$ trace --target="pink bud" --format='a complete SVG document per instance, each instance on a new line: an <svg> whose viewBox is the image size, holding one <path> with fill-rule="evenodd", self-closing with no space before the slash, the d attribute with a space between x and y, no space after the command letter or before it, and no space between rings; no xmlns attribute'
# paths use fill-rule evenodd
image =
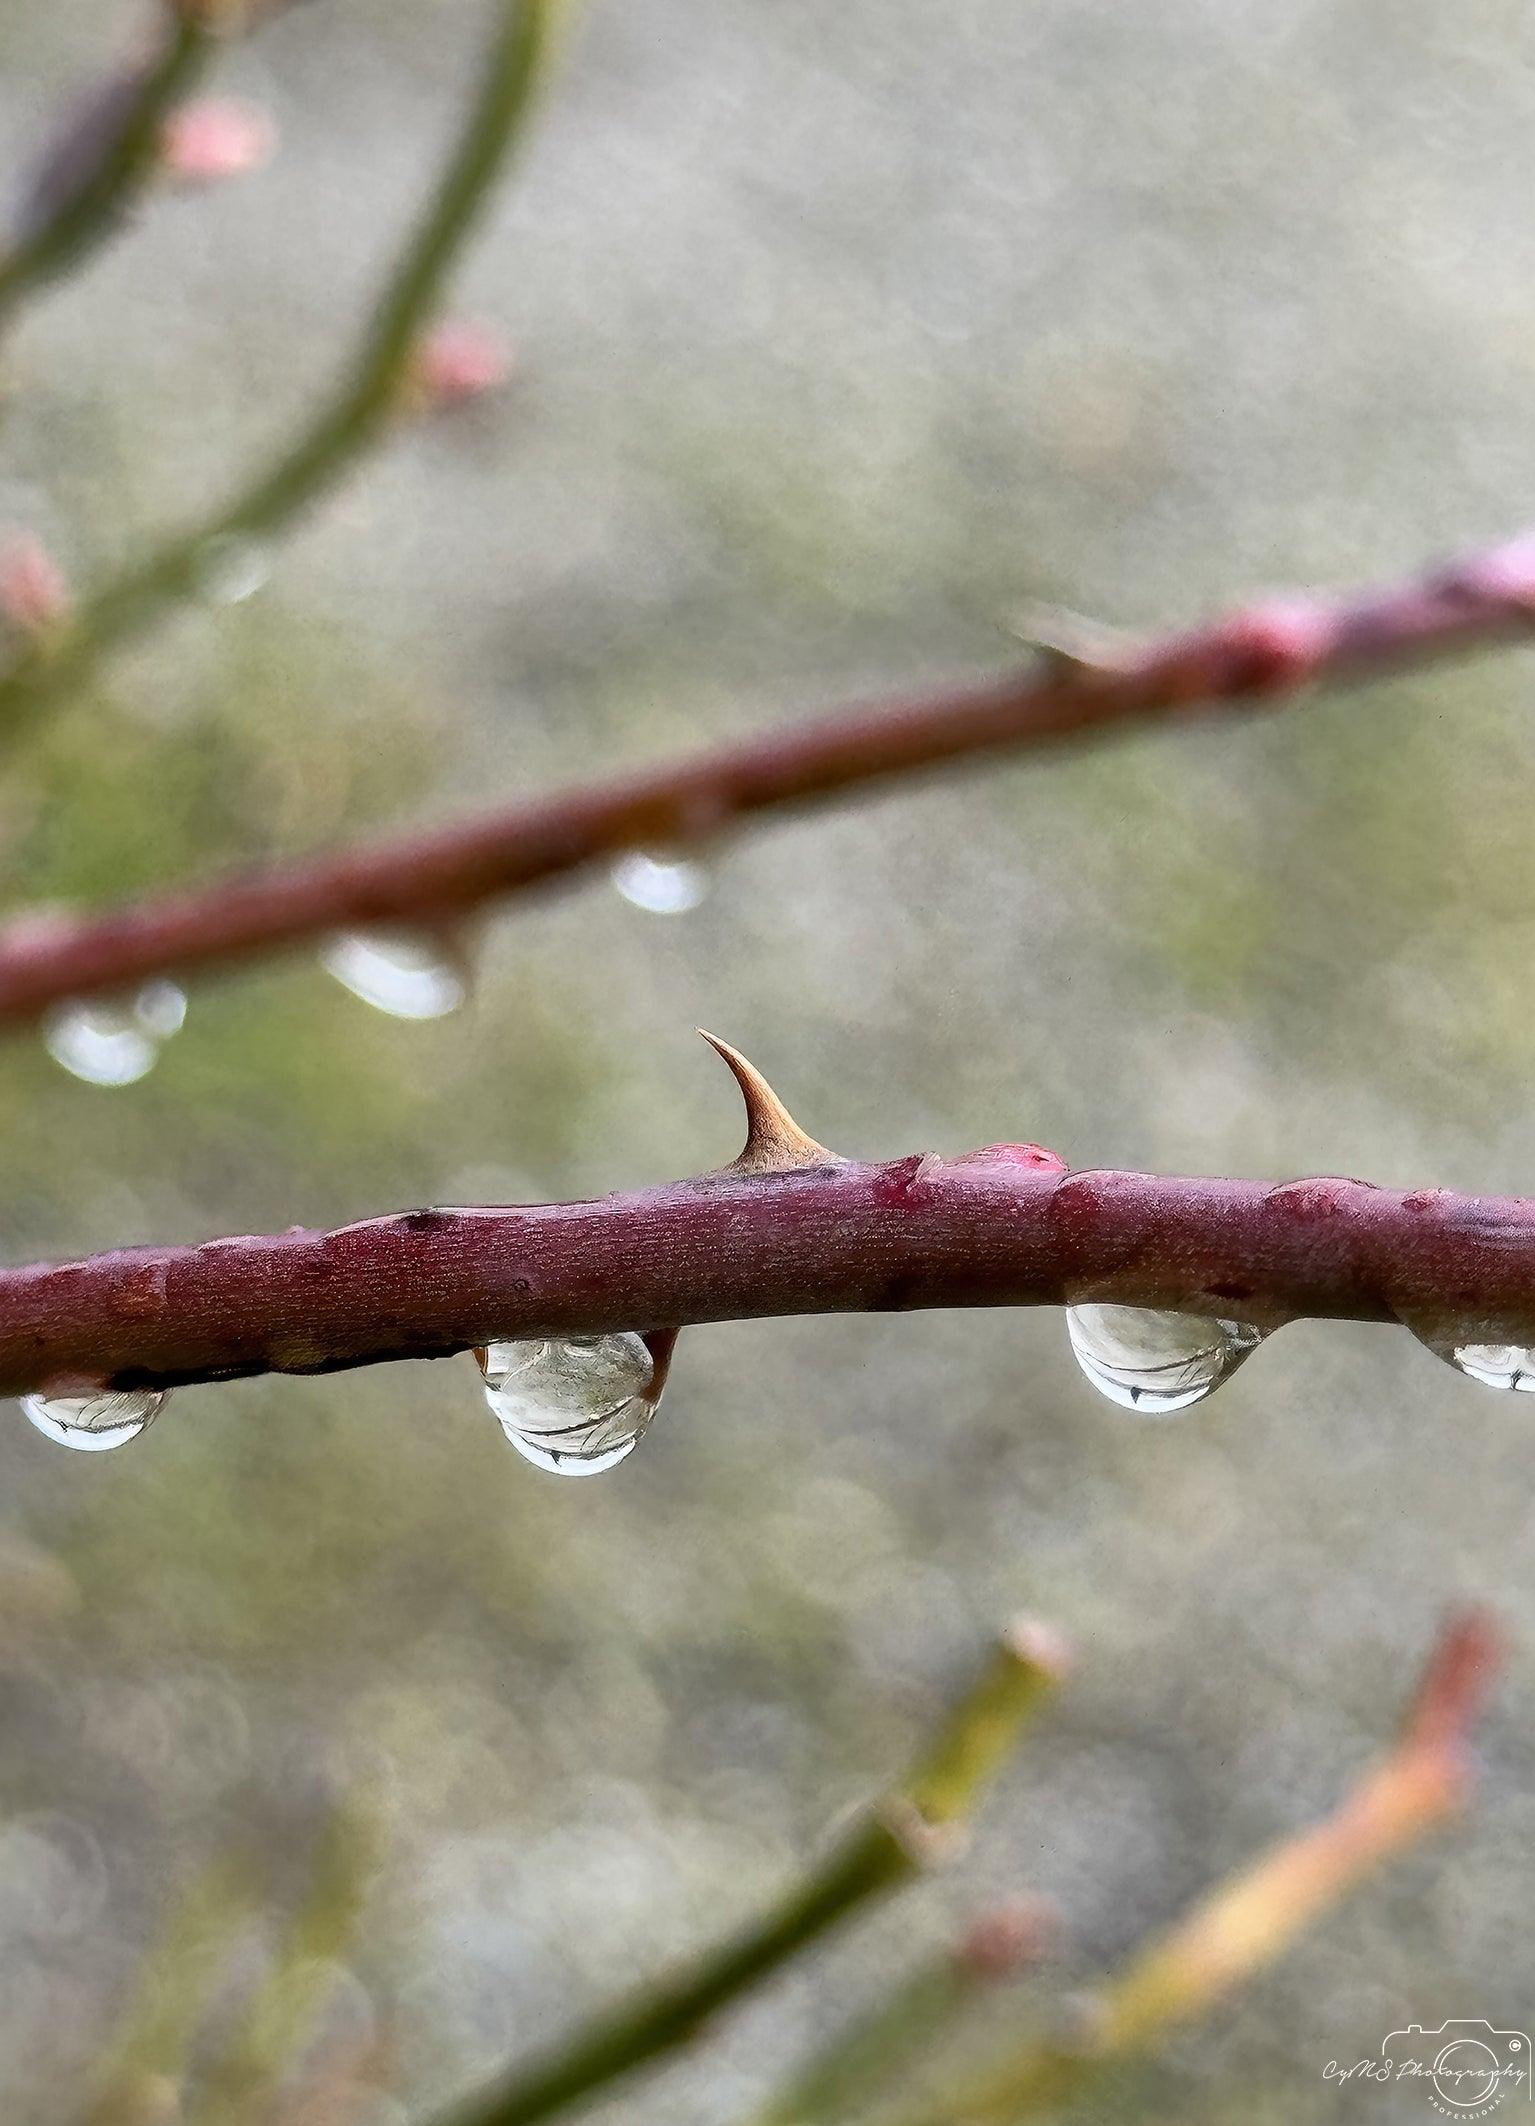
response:
<svg viewBox="0 0 1535 2126"><path fill-rule="evenodd" d="M68 585L60 568L38 538L29 532L15 535L0 546L0 617L20 634L33 638L45 632L61 618L69 605Z"/></svg>
<svg viewBox="0 0 1535 2126"><path fill-rule="evenodd" d="M276 130L269 115L256 106L234 100L209 98L190 102L171 114L164 124L161 137L161 163L170 174L186 184L206 185L249 174L267 164L276 148Z"/></svg>
<svg viewBox="0 0 1535 2126"><path fill-rule="evenodd" d="M468 402L505 383L512 372L512 355L507 344L483 326L468 320L448 320L432 329L417 347L411 367L412 394L425 409L439 409Z"/></svg>
<svg viewBox="0 0 1535 2126"><path fill-rule="evenodd" d="M957 1945L957 1960L977 1980L1002 1979L1048 1955L1059 1933L1059 1919L1054 1907L1042 1898L1020 1897L997 1906L974 1919Z"/></svg>

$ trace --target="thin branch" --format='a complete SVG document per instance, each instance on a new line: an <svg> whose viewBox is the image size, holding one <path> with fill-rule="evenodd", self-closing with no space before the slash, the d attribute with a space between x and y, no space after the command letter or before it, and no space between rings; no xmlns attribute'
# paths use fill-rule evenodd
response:
<svg viewBox="0 0 1535 2126"><path fill-rule="evenodd" d="M1105 1302L1275 1323L1297 1317L1409 1322L1468 1341L1535 1345L1535 1200L1395 1190L1334 1178L1276 1184L1105 1171L1045 1172L1005 1145L951 1160L920 1154L880 1166L852 1162L787 1174L720 1173L590 1202L494 1208L408 1210L328 1232L300 1229L176 1248L141 1248L0 1272L0 1394L82 1382L126 1389L276 1373L311 1374L401 1359L442 1357L496 1340L672 1328L689 1323L821 1313Z"/></svg>
<svg viewBox="0 0 1535 2126"><path fill-rule="evenodd" d="M1396 1748L1361 1779L1331 1816L1278 1847L1204 1901L1108 1986L1090 2010L1077 2042L1032 2044L935 2102L902 2114L897 2126L995 2126L1057 2106L1105 2067L1142 2050L1180 2022L1198 2016L1268 1963L1379 1865L1410 1847L1461 1808L1469 1784L1468 1731L1500 1658L1496 1628L1482 1611L1452 1619L1442 1632Z"/></svg>
<svg viewBox="0 0 1535 2126"><path fill-rule="evenodd" d="M25 715L64 686L80 684L111 649L150 626L168 607L195 594L211 562L233 542L272 540L343 475L389 423L409 371L412 353L529 111L564 0L497 0L495 29L479 70L465 123L422 222L406 246L337 389L297 437L225 504L79 603L69 623L26 652L0 680L0 725L13 732Z"/></svg>
<svg viewBox="0 0 1535 2126"><path fill-rule="evenodd" d="M596 2018L553 2056L464 2099L437 2122L437 2126L533 2126L688 2043L714 2016L773 1975L849 1915L952 1853L967 1816L1008 1755L1021 1729L1064 1673L1065 1655L1052 1633L1025 1624L1002 1636L979 1679L954 1708L931 1748L899 1787L849 1828L820 1863L771 1910L741 1933L707 1949L690 1966Z"/></svg>
<svg viewBox="0 0 1535 2126"><path fill-rule="evenodd" d="M58 135L40 160L26 189L16 243L0 257L0 328L37 288L71 269L117 230L132 202L159 165L164 121L195 83L219 43L213 25L192 7L167 0L159 39L147 58L122 69L68 113Z"/></svg>
<svg viewBox="0 0 1535 2126"><path fill-rule="evenodd" d="M863 2114L874 2094L916 2071L934 2043L983 1993L1037 1966L1050 1951L1055 1931L1053 1911L1036 1900L1014 1900L980 1915L959 1940L928 1961L850 2027L833 2036L765 2106L751 2114L750 2126L843 2126L850 2117Z"/></svg>
<svg viewBox="0 0 1535 2126"><path fill-rule="evenodd" d="M181 889L98 915L23 914L0 932L0 1023L28 1022L52 1004L137 983L153 975L214 968L297 946L333 930L382 925L441 927L497 899L572 876L629 848L699 844L757 816L848 796L912 773L977 756L1092 737L1104 729L1271 699L1316 683L1369 681L1396 667L1518 639L1535 625L1535 540L1512 540L1417 579L1349 597L1259 605L1092 666L1056 657L988 683L867 706L432 831L396 837L197 888ZM184 545L171 573L188 566Z"/></svg>

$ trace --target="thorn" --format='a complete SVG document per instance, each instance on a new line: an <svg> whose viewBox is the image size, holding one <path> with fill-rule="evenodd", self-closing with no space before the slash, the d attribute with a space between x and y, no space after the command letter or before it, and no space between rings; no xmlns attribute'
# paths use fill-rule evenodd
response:
<svg viewBox="0 0 1535 2126"><path fill-rule="evenodd" d="M844 1163L840 1157L808 1136L795 1122L765 1079L744 1056L710 1032L698 1027L699 1034L721 1056L737 1080L745 1102L748 1127L747 1141L740 1155L726 1167L717 1171L742 1174L778 1172Z"/></svg>
<svg viewBox="0 0 1535 2126"><path fill-rule="evenodd" d="M1037 653L1052 678L1081 679L1115 671L1125 665L1134 643L1128 632L1089 618L1066 607L1040 602L1030 602L1007 622L1008 631Z"/></svg>

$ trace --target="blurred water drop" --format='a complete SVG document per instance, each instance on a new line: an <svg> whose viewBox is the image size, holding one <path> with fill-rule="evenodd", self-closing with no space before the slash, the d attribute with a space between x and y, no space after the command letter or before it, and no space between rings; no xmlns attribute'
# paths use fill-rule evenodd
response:
<svg viewBox="0 0 1535 2126"><path fill-rule="evenodd" d="M705 867L692 859L630 850L618 857L612 865L610 876L619 894L634 906L652 913L673 914L690 911L698 906L708 893L709 877Z"/></svg>
<svg viewBox="0 0 1535 2126"><path fill-rule="evenodd" d="M244 535L231 533L217 536L206 543L196 562L196 586L199 594L213 604L231 605L243 602L264 587L272 572L273 556L271 548Z"/></svg>
<svg viewBox="0 0 1535 2126"><path fill-rule="evenodd" d="M640 1334L625 1332L605 1336L491 1344L480 1356L487 1402L514 1447L535 1466L564 1475L592 1475L610 1468L628 1456L649 1424L661 1397L653 1354Z"/></svg>
<svg viewBox="0 0 1535 2126"><path fill-rule="evenodd" d="M154 1067L162 1043L179 1031L186 1017L186 997L178 986L166 980L148 983L129 1002L74 1001L48 1012L42 1022L42 1037L48 1053L68 1072L86 1082L104 1086L124 1086L138 1082Z"/></svg>
<svg viewBox="0 0 1535 2126"><path fill-rule="evenodd" d="M441 944L433 938L405 932L371 931L336 935L323 945L320 956L323 967L353 994L383 1012L404 1019L427 1020L445 1016L462 1006L468 992L464 972L447 957Z"/></svg>
<svg viewBox="0 0 1535 2126"><path fill-rule="evenodd" d="M1535 1394L1535 1348L1472 1342L1451 1333L1414 1330L1420 1341L1438 1357L1468 1378L1495 1389Z"/></svg>
<svg viewBox="0 0 1535 2126"><path fill-rule="evenodd" d="M50 1396L38 1394L22 1397L22 1411L36 1429L57 1443L77 1450L96 1452L117 1447L141 1435L164 1404L168 1391L133 1390L81 1396Z"/></svg>
<svg viewBox="0 0 1535 2126"><path fill-rule="evenodd" d="M1190 1406L1211 1395L1258 1345L1265 1333L1253 1324L1167 1311L1089 1304L1067 1308L1067 1326L1073 1352L1086 1378L1113 1402L1144 1414L1168 1414Z"/></svg>

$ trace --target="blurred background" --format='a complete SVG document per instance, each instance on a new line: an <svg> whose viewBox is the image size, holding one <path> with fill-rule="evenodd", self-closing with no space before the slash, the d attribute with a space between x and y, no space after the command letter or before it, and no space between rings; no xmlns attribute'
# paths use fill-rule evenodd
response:
<svg viewBox="0 0 1535 2126"><path fill-rule="evenodd" d="M590 1L530 151L490 212L453 304L513 343L507 388L403 434L227 602L183 613L6 757L0 797L6 899L93 902L406 819L436 818L1019 655L1009 628L1039 598L1133 629L1185 621L1271 587L1381 578L1518 525L1535 484L1535 32L1514 2L1104 1ZM327 2025L360 2047L382 2089L365 2126L398 2122L759 1906L849 1803L889 1779L1007 1614L1038 1612L1078 1643L1079 1674L1002 1783L965 1863L816 1956L674 2075L624 2092L610 2116L727 2126L823 2033L1004 1888L1060 1900L1069 1989L1251 1851L1323 1809L1386 1733L1446 1601L1487 1594L1520 1636L1531 1622L1530 1409L1461 1379L1398 1331L1297 1324L1200 1410L1150 1423L1102 1401L1074 1370L1059 1316L1002 1313L744 1323L685 1335L656 1427L621 1470L578 1485L527 1468L484 1409L472 1360L185 1391L130 1453L63 1454L8 1408L0 1440L0 2075L16 2126L70 2119L156 1932L210 1864L237 1855L260 1885L247 1962L305 1892L306 1856L340 1795L370 1823L363 1922L331 1945ZM573 1197L699 1170L738 1148L739 1100L695 1023L742 1046L817 1138L863 1157L1034 1137L1078 1164L1535 1190L1531 663L1522 652L1311 704L966 772L753 833L717 851L696 909L649 914L601 883L507 907L485 925L467 1008L424 1026L376 1014L303 956L192 986L187 1027L134 1087L82 1085L24 1034L0 1050L4 1258L347 1220L403 1204ZM486 25L471 0L314 0L229 55L220 82L272 113L281 152L241 184L149 203L126 238L32 308L5 348L0 528L34 532L82 583L225 491L323 392L452 131ZM1396 2095L1322 2080L1408 2020L1530 2027L1527 1861L1535 1831L1532 1680L1519 1661L1485 1732L1485 1788L1466 1823L1373 1883L1230 2009L1090 2099L1095 2118L1392 2119ZM4 15L0 161L19 174L62 104L132 42L140 9L63 0Z"/></svg>

